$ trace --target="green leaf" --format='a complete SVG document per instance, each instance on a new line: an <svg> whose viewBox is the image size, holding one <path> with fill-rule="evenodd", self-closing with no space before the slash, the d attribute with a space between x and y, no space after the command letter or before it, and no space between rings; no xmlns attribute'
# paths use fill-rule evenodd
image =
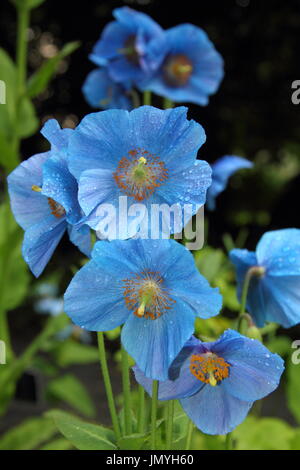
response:
<svg viewBox="0 0 300 470"><path fill-rule="evenodd" d="M47 387L46 392L47 397L51 399L60 400L65 402L83 414L87 416L91 417L95 415L95 407L89 395L84 387L81 383L74 375L68 374L51 381L49 383Z"/></svg>
<svg viewBox="0 0 300 470"><path fill-rule="evenodd" d="M18 108L18 113L17 126L16 130L17 134L20 138L25 138L30 136L34 134L38 128L39 122L36 116L35 109L31 102L26 96L21 98Z"/></svg>
<svg viewBox="0 0 300 470"><path fill-rule="evenodd" d="M54 354L55 360L58 365L62 367L66 367L75 364L86 364L95 362L99 361L98 350L96 347L79 343L72 339L59 343L52 352Z"/></svg>
<svg viewBox="0 0 300 470"><path fill-rule="evenodd" d="M74 449L74 447L72 443L71 443L66 439L62 437L63 438L60 438L54 439L39 448L39 450L69 450Z"/></svg>
<svg viewBox="0 0 300 470"><path fill-rule="evenodd" d="M141 450L145 443L149 438L151 433L145 434L140 434L136 433L128 436L121 437L117 442L118 446L120 450Z"/></svg>
<svg viewBox="0 0 300 470"><path fill-rule="evenodd" d="M300 428L296 429L294 435L291 440L290 445L290 450L300 450Z"/></svg>
<svg viewBox="0 0 300 470"><path fill-rule="evenodd" d="M117 448L115 444L114 433L110 430L104 427L83 421L80 419L68 413L63 412L59 410L53 410L46 413L46 416L53 419L60 432L77 448L81 450L116 450Z"/></svg>
<svg viewBox="0 0 300 470"><path fill-rule="evenodd" d="M1 436L0 443L0 450L25 450L34 449L55 435L57 431L55 426L52 420L44 417L40 418L30 418L26 420L19 425L10 430L5 434Z"/></svg>
<svg viewBox="0 0 300 470"><path fill-rule="evenodd" d="M300 408L299 404L300 390L300 364L293 364L291 357L287 362L287 403L290 410L294 416L298 423L300 423Z"/></svg>
<svg viewBox="0 0 300 470"><path fill-rule="evenodd" d="M79 47L80 43L78 42L71 42L66 44L56 56L47 60L33 76L29 79L27 87L27 95L32 98L43 92L54 75L61 60L63 59L72 53Z"/></svg>
<svg viewBox="0 0 300 470"><path fill-rule="evenodd" d="M281 356L285 356L290 353L291 347L291 340L289 337L285 336L277 336L277 337L271 339L271 340L267 341L266 346L272 353L276 353L280 355Z"/></svg>
<svg viewBox="0 0 300 470"><path fill-rule="evenodd" d="M16 223L11 212L8 201L0 206L0 281L2 285L5 284L1 301L4 309L8 311L20 305L27 293L30 280L28 269L21 255L21 245L23 237L23 231Z"/></svg>
<svg viewBox="0 0 300 470"><path fill-rule="evenodd" d="M224 262L225 256L221 249L214 249L210 247L207 247L203 249L196 252L195 257L195 261L198 268L201 273L209 282L213 282L220 271Z"/></svg>
<svg viewBox="0 0 300 470"><path fill-rule="evenodd" d="M252 416L248 416L246 420L233 431L233 438L236 442L236 450L289 450L291 441L294 436L294 432L293 428L283 421L276 418L256 418Z"/></svg>

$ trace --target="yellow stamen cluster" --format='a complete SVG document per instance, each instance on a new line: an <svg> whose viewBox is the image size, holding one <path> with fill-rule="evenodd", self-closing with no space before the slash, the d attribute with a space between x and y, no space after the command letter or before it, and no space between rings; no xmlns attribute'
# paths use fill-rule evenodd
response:
<svg viewBox="0 0 300 470"><path fill-rule="evenodd" d="M190 370L193 375L199 380L203 382L212 386L216 386L221 381L229 376L229 371L230 365L223 358L216 355L210 352L202 354L193 354L190 359Z"/></svg>

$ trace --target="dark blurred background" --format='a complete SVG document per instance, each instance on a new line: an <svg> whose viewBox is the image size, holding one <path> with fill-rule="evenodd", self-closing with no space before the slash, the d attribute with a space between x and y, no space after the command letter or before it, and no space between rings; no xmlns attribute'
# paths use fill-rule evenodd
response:
<svg viewBox="0 0 300 470"><path fill-rule="evenodd" d="M209 222L209 243L214 246L222 247L222 235L227 231L235 239L242 227L247 227L248 235L245 244L247 248L253 249L262 234L271 229L300 226L298 202L300 182L300 105L294 105L291 100L293 80L300 79L299 43L300 31L300 0L235 0L199 2L192 0L177 2L165 0L134 0L128 1L106 0L90 0L86 2L47 0L43 5L32 12L31 25L29 32L29 76L47 58L54 56L66 42L77 40L81 41L81 47L69 58L63 61L55 78L48 89L35 102L41 124L50 117L55 117L64 127L74 127L84 115L92 111L83 98L81 88L86 76L94 67L87 57L105 25L112 20L112 9L126 5L149 14L165 29L188 21L204 29L225 61L225 77L217 94L211 97L208 107L189 105L189 116L203 125L207 134L207 141L199 153L199 158L212 162L224 154L235 154L243 156L255 162L255 169L237 174L231 180L228 189L217 199L217 211L207 215ZM11 315L12 337L18 352L39 329L35 316L30 317L31 307L29 303ZM61 245L46 270L46 275L59 269L64 273L61 283L62 293L71 278L70 266L79 262L80 254L65 240ZM16 20L14 7L7 1L1 1L0 14L1 45L14 57L16 36ZM22 142L22 152L24 159L47 148L47 144L40 134ZM161 100L154 98L153 104L161 107ZM82 374L90 373L86 369L82 368Z"/></svg>

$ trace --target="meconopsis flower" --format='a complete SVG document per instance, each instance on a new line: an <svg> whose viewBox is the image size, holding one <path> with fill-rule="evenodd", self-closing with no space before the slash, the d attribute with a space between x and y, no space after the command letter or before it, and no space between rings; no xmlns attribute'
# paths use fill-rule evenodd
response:
<svg viewBox="0 0 300 470"><path fill-rule="evenodd" d="M275 322L287 328L300 323L300 312L299 308L300 296L300 230L294 228L272 231L265 233L260 240L256 248L256 252L250 252L245 249L235 249L230 252L230 258L236 267L238 286L238 294L240 298L245 277L250 268L252 273L247 298L247 309L251 314L256 324L260 327L264 326L265 322Z"/></svg>
<svg viewBox="0 0 300 470"><path fill-rule="evenodd" d="M257 340L247 338L232 330L226 330L222 336L216 341L211 343L203 342L193 337L188 341L169 369L169 380L160 382L158 392L158 399L163 400L179 399L184 410L190 418L201 431L208 434L226 434L230 432L244 420L254 401L261 399L276 389L279 383L284 367L283 361L277 354L273 354ZM143 374L139 367L135 366L134 371L136 379L147 391L151 395L152 381Z"/></svg>
<svg viewBox="0 0 300 470"><path fill-rule="evenodd" d="M141 231L147 235L151 228L151 238L160 238L161 233L178 233L188 221L184 219L193 216L205 202L207 188L211 183L211 169L207 162L196 160L198 150L205 141L205 133L201 125L186 118L187 108L179 107L174 109L162 110L149 106L142 106L130 112L122 110L109 110L87 115L73 132L69 142L69 169L78 180L79 188L79 201L90 226L103 234L103 238L113 239L120 238L126 239ZM169 219L152 216L154 208L164 204L170 207L176 205ZM106 224L107 214L103 207L108 204L116 209L114 214L110 214L110 223ZM141 214L137 221L134 210L138 203ZM121 211L124 198L129 211Z"/></svg>
<svg viewBox="0 0 300 470"><path fill-rule="evenodd" d="M224 74L223 69L223 59L216 50L204 31L200 28L191 24L183 24L165 31L165 36L166 48L164 61L154 74L140 83L138 83L138 87L142 90L150 90L161 96L166 97L176 102L189 102L201 105L208 105L209 96L217 91ZM155 40L153 46L156 47Z"/></svg>
<svg viewBox="0 0 300 470"><path fill-rule="evenodd" d="M129 80L137 82L144 78L159 66L164 57L164 34L162 28L146 14L139 12L127 7L124 7L113 10L113 15L117 21L111 22L106 26L101 35L99 40L94 47L90 58L96 65L107 66L110 75L114 81L121 82ZM154 38L156 40L153 45Z"/></svg>
<svg viewBox="0 0 300 470"><path fill-rule="evenodd" d="M59 125L56 120L48 120L41 132L51 142L51 151L35 155L20 164L8 177L8 187L12 211L17 222L25 231L22 249L23 256L34 275L38 277L43 271L64 233L67 228L70 239L84 254L89 255L91 247L89 226L85 225L76 225L83 216L77 198L78 187L75 179L69 172L67 167L66 152L68 141L73 130L69 129L60 129Z"/></svg>
<svg viewBox="0 0 300 470"><path fill-rule="evenodd" d="M100 241L95 244L92 254L92 258L74 277L65 294L65 311L71 318L74 323L90 331L105 331L113 329L124 323L121 335L121 340L124 347L147 377L163 380L167 379L169 366L194 331L195 317L206 318L219 314L222 302L218 289L211 288L206 280L197 270L191 253L182 245L172 240L147 240L133 239L126 241Z"/></svg>
<svg viewBox="0 0 300 470"><path fill-rule="evenodd" d="M210 210L215 210L216 203L216 199L219 194L224 191L227 186L229 178L236 172L241 169L251 168L253 167L253 163L244 158L237 156L231 155L227 155L222 157L216 161L211 165L212 169L212 183L208 190L207 195L206 207Z"/></svg>
<svg viewBox="0 0 300 470"><path fill-rule="evenodd" d="M90 72L85 81L82 90L86 100L91 107L102 109L110 109L114 108L131 110L132 106L133 108L129 93L130 84L114 82L109 75L106 68L99 68Z"/></svg>

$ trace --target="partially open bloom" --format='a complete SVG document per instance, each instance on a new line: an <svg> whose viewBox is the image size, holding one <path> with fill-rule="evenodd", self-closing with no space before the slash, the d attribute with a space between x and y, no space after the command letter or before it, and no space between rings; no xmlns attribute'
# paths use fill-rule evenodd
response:
<svg viewBox="0 0 300 470"><path fill-rule="evenodd" d="M49 120L42 129L43 135L51 142L51 151L35 155L20 164L8 177L8 186L12 210L17 222L25 231L24 240L22 250L24 258L33 273L37 277L41 274L67 228L71 241L84 253L88 255L90 251L90 235L88 225L76 225L82 218L82 212L78 203L77 196L78 187L76 180L70 173L67 167L66 151L69 138L73 130L60 128L56 120Z"/></svg>
<svg viewBox="0 0 300 470"><path fill-rule="evenodd" d="M168 368L194 330L195 317L208 318L218 314L222 302L218 289L211 288L206 280L197 270L191 253L182 245L172 240L133 240L125 241L97 242L92 253L92 258L74 277L65 294L65 311L77 325L92 331L104 331L113 329L124 323L121 335L123 345L147 377L164 380L168 377Z"/></svg>
<svg viewBox="0 0 300 470"><path fill-rule="evenodd" d="M101 208L107 203L118 209L121 195L127 200L128 210L138 203L147 209L140 221L140 227L147 221L149 229L148 217L154 205L164 204L170 206L176 203L180 218L175 223L173 219L167 225L168 234L178 232L182 229L184 218L181 212L184 205L190 205L190 216L194 215L205 202L207 188L211 183L211 169L207 162L196 160L198 150L205 141L205 132L199 124L186 118L187 108L179 107L174 109L162 110L149 106L143 106L130 112L122 110L109 110L87 115L74 131L69 143L69 167L79 184L79 201L91 227L98 230L100 221L105 217ZM127 238L136 234L139 228L129 221L128 226L120 223L120 228L123 233L116 236L112 222L106 233L107 239L120 238ZM160 233L164 230L160 227L151 227ZM156 225L161 224L160 220Z"/></svg>
<svg viewBox="0 0 300 470"><path fill-rule="evenodd" d="M239 170L253 167L253 163L244 158L237 156L231 155L227 155L222 157L215 162L211 165L212 169L212 183L208 190L207 195L206 207L210 210L214 210L216 203L215 201L217 196L223 191L224 191L228 183L229 178L236 172Z"/></svg>
<svg viewBox="0 0 300 470"><path fill-rule="evenodd" d="M85 81L82 90L87 102L94 108L105 109L111 109L115 108L122 109L126 109L130 110L132 107L132 103L128 91L128 87L124 86L124 83L118 83L113 81L111 77L110 77L106 68L99 68L90 72Z"/></svg>
<svg viewBox="0 0 300 470"><path fill-rule="evenodd" d="M208 101L210 95L216 92L223 77L223 61L221 56L216 50L204 31L200 28L191 24L183 24L165 31L166 48L164 61L154 74L137 85L142 90L151 90L157 94L168 98L176 102L189 102L201 105L207 105Z"/></svg>
<svg viewBox="0 0 300 470"><path fill-rule="evenodd" d="M253 272L249 287L247 299L247 308L253 317L256 324L260 327L264 326L265 322L275 322L287 328L300 323L300 313L299 309L300 293L300 230L294 228L271 231L264 234L257 245L256 252L250 252L245 249L235 249L230 252L230 258L236 267L238 286L238 295L241 296L242 288L246 274L250 268Z"/></svg>
<svg viewBox="0 0 300 470"><path fill-rule="evenodd" d="M226 434L230 432L244 420L254 401L258 400L269 394L277 388L284 366L283 361L277 354L273 354L257 340L247 338L232 330L227 330L216 342L206 343L192 337L186 344L172 364L169 371L169 380L159 383L158 398L162 400L179 399L184 410L190 418L201 431L208 434ZM135 366L134 371L137 380L151 395L152 381L143 374L139 367Z"/></svg>
<svg viewBox="0 0 300 470"><path fill-rule="evenodd" d="M159 66L164 56L164 34L162 28L146 14L139 12L127 7L114 9L113 14L116 20L108 24L103 31L99 40L94 47L90 59L97 65L104 65L108 67L109 74L115 81L120 82L128 80L137 82L149 74Z"/></svg>

